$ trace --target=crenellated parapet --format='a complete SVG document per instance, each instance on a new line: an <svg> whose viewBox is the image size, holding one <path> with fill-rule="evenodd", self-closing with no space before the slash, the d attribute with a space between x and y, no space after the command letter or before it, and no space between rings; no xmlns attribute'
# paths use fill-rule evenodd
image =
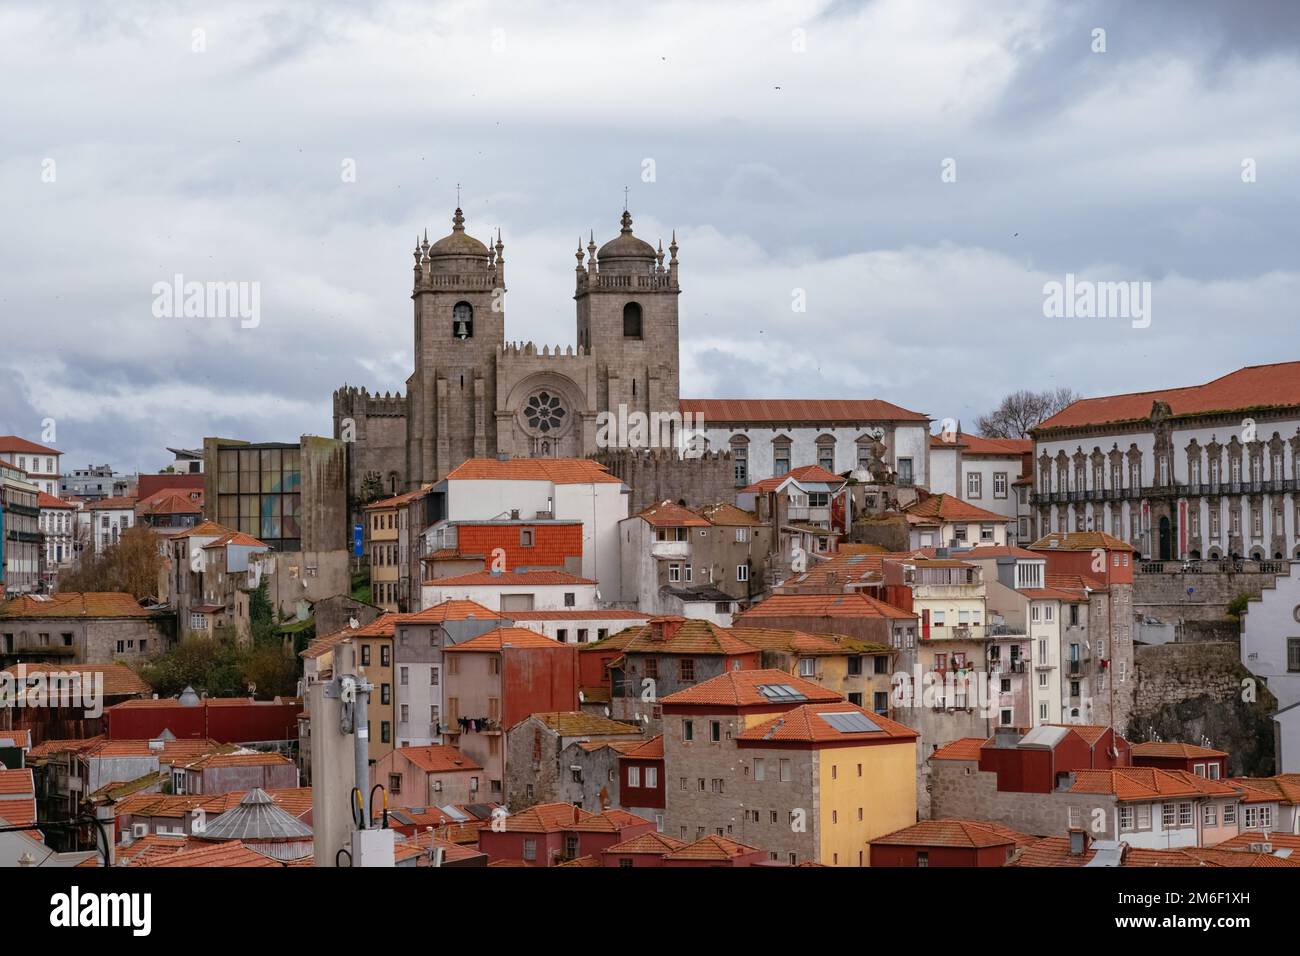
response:
<svg viewBox="0 0 1300 956"><path fill-rule="evenodd" d="M333 404L335 417L404 417L407 413L407 399L400 391L393 392L371 393L366 388L346 385L333 392Z"/></svg>

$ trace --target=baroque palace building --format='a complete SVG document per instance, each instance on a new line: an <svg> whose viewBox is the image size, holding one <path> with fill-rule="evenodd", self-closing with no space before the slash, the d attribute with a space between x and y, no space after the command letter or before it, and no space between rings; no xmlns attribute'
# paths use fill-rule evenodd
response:
<svg viewBox="0 0 1300 956"><path fill-rule="evenodd" d="M876 400L681 400L679 393L679 247L673 234L667 252L634 235L631 215L624 209L618 235L598 248L593 236L575 255L576 344L562 348L507 341L505 326L506 261L501 236L489 245L467 234L462 209L454 210L451 233L431 244L426 237L415 245L412 289L415 365L404 394L375 393L346 385L333 395L334 435L351 443L349 490L356 499L366 481L382 483L384 493L397 494L443 478L466 459L488 457L600 457L600 415L640 414L697 423L715 470L725 468L724 485L739 487L805 464L821 463L843 470L864 466L864 449L883 446L883 462L902 484L927 484L929 416ZM718 487L718 483L684 483L663 487Z"/></svg>
<svg viewBox="0 0 1300 956"><path fill-rule="evenodd" d="M1033 507L1039 536L1052 532L1103 531L1130 543L1143 558L1165 560L1238 558L1260 560L1300 559L1300 361L1242 368L1203 385L1080 400L1036 427Z"/></svg>

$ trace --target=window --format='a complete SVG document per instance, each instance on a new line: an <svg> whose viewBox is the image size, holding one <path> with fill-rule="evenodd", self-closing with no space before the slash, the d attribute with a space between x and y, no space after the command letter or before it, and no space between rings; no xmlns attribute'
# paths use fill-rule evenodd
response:
<svg viewBox="0 0 1300 956"><path fill-rule="evenodd" d="M657 767L647 767L645 770L645 786L650 789L654 789L658 787L657 780Z"/></svg>
<svg viewBox="0 0 1300 956"><path fill-rule="evenodd" d="M747 458L747 445L741 442L733 441L731 448L733 460L735 487L745 487L748 483Z"/></svg>
<svg viewBox="0 0 1300 956"><path fill-rule="evenodd" d="M744 527L735 528L735 541L738 543L744 543L748 541L748 529Z"/></svg>
<svg viewBox="0 0 1300 956"><path fill-rule="evenodd" d="M391 743L391 723L388 721L381 721L381 743Z"/></svg>
<svg viewBox="0 0 1300 956"><path fill-rule="evenodd" d="M818 465L828 471L834 472L834 446L833 442L827 441L822 441L817 444Z"/></svg>
<svg viewBox="0 0 1300 956"><path fill-rule="evenodd" d="M766 770L764 758L759 757L754 759L753 765L754 775L754 781L759 782L766 780L765 774Z"/></svg>
<svg viewBox="0 0 1300 956"><path fill-rule="evenodd" d="M576 594L573 592L564 592L564 606L567 608L571 608L576 606Z"/></svg>
<svg viewBox="0 0 1300 956"><path fill-rule="evenodd" d="M979 499L982 495L982 475L977 472L971 472L967 474L967 498L974 499Z"/></svg>
<svg viewBox="0 0 1300 956"><path fill-rule="evenodd" d="M736 569L736 580L742 583L748 581L748 574L749 570L748 565L742 564L744 565L738 565Z"/></svg>
<svg viewBox="0 0 1300 956"><path fill-rule="evenodd" d="M371 648L369 644L363 644L361 649L362 653L362 658L361 662L363 666L368 666L371 662Z"/></svg>
<svg viewBox="0 0 1300 956"><path fill-rule="evenodd" d="M799 658L799 674L803 677L815 677L817 672L816 661L814 658Z"/></svg>
<svg viewBox="0 0 1300 956"><path fill-rule="evenodd" d="M1225 825L1235 825L1237 821L1237 809L1236 804L1229 803L1224 806L1223 819Z"/></svg>
<svg viewBox="0 0 1300 956"><path fill-rule="evenodd" d="M682 720L682 737L683 741L691 741L694 739L693 730L693 721L689 720Z"/></svg>
<svg viewBox="0 0 1300 956"><path fill-rule="evenodd" d="M1288 672L1300 672L1300 638L1292 637L1287 639L1287 668Z"/></svg>
<svg viewBox="0 0 1300 956"><path fill-rule="evenodd" d="M781 782L790 782L792 779L792 769L790 759L786 758L779 758L779 778Z"/></svg>
<svg viewBox="0 0 1300 956"><path fill-rule="evenodd" d="M390 774L388 778L388 789L391 794L396 795L401 794L401 776L397 774Z"/></svg>
<svg viewBox="0 0 1300 956"><path fill-rule="evenodd" d="M790 444L787 442L774 442L774 474L777 476L782 476L788 473L790 469Z"/></svg>
<svg viewBox="0 0 1300 956"><path fill-rule="evenodd" d="M715 720L710 722L710 740L714 742L720 742L721 738L721 722Z"/></svg>
<svg viewBox="0 0 1300 956"><path fill-rule="evenodd" d="M473 337L473 307L467 302L461 301L454 306L452 312L452 331L453 337L462 341Z"/></svg>
<svg viewBox="0 0 1300 956"><path fill-rule="evenodd" d="M1206 804L1203 809L1203 825L1209 827L1217 826L1217 807L1212 804Z"/></svg>
<svg viewBox="0 0 1300 956"><path fill-rule="evenodd" d="M381 667L389 667L391 663L391 647L386 644L380 646Z"/></svg>
<svg viewBox="0 0 1300 956"><path fill-rule="evenodd" d="M1162 805L1161 821L1163 829L1171 829L1175 827L1176 815L1177 809L1175 804L1167 802Z"/></svg>
<svg viewBox="0 0 1300 956"><path fill-rule="evenodd" d="M993 494L994 498L1007 498L1008 492L1008 476L1006 472L995 472L993 475Z"/></svg>
<svg viewBox="0 0 1300 956"><path fill-rule="evenodd" d="M527 838L523 842L523 858L526 860L536 860L537 856L537 839Z"/></svg>
<svg viewBox="0 0 1300 956"><path fill-rule="evenodd" d="M1120 826L1122 830L1130 830L1134 829L1135 823L1135 807L1131 805L1121 805L1119 809L1120 815Z"/></svg>
<svg viewBox="0 0 1300 956"><path fill-rule="evenodd" d="M534 529L520 529L520 547L534 547Z"/></svg>
<svg viewBox="0 0 1300 956"><path fill-rule="evenodd" d="M668 579L670 583L679 583L681 580L681 565L679 564L673 563L668 565Z"/></svg>
<svg viewBox="0 0 1300 956"><path fill-rule="evenodd" d="M994 526L990 524L982 524L980 527L980 541L986 543L995 541L995 533Z"/></svg>
<svg viewBox="0 0 1300 956"><path fill-rule="evenodd" d="M916 866L919 868L928 868L929 864L928 851L918 851L916 858Z"/></svg>
<svg viewBox="0 0 1300 956"><path fill-rule="evenodd" d="M630 302L624 305L623 314L623 333L625 338L642 339L642 310L639 304Z"/></svg>
<svg viewBox="0 0 1300 956"><path fill-rule="evenodd" d="M684 682L695 681L694 662L693 658L682 658L679 662L679 679Z"/></svg>

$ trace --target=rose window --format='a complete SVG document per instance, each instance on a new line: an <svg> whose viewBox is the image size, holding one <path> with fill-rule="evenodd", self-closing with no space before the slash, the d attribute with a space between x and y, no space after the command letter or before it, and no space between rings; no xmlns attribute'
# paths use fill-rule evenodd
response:
<svg viewBox="0 0 1300 956"><path fill-rule="evenodd" d="M523 414L529 429L544 434L556 432L562 428L567 414L559 396L547 391L542 391L529 397L523 410Z"/></svg>

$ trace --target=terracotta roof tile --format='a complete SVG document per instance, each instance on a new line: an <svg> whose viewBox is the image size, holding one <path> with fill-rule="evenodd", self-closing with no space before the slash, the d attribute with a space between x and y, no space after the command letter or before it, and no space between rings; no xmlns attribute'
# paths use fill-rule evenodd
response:
<svg viewBox="0 0 1300 956"><path fill-rule="evenodd" d="M920 737L918 732L888 718L844 701L831 703L808 704L796 707L785 713L751 727L739 734L736 739L752 743L805 743L814 744L876 741L890 739L913 741ZM840 729L835 723L841 718L860 723L865 719L877 730Z"/></svg>
<svg viewBox="0 0 1300 956"><path fill-rule="evenodd" d="M421 488L398 495L374 501L364 506L364 510L382 510L401 506L422 498L432 490L432 484L425 484Z"/></svg>
<svg viewBox="0 0 1300 956"><path fill-rule="evenodd" d="M237 841L232 841L183 851L143 865L164 868L178 867L189 868L247 868L284 867L284 863L265 856Z"/></svg>
<svg viewBox="0 0 1300 956"><path fill-rule="evenodd" d="M607 620L614 621L622 620L640 622L648 621L652 615L639 611L612 609L582 610L548 610L510 611L499 615L517 621Z"/></svg>
<svg viewBox="0 0 1300 956"><path fill-rule="evenodd" d="M709 861L728 862L738 857L762 851L755 847L745 845L721 836L711 835L665 854L665 860L701 861Z"/></svg>
<svg viewBox="0 0 1300 956"><path fill-rule="evenodd" d="M482 770L482 768L471 758L465 755L456 747L444 744L440 745L411 746L397 748L395 753L409 761L421 770L428 773L435 773Z"/></svg>
<svg viewBox="0 0 1300 956"><path fill-rule="evenodd" d="M785 474L764 479L754 483L743 489L739 493L762 493L775 491L787 482L793 480L798 483L810 483L842 485L846 480L837 474L817 465L807 465L794 468Z"/></svg>
<svg viewBox="0 0 1300 956"><path fill-rule="evenodd" d="M1225 781L1214 781L1185 772L1139 767L1126 767L1107 770L1078 770L1069 793L1091 793L1112 795L1121 801L1144 801L1173 796L1232 795L1237 791Z"/></svg>
<svg viewBox="0 0 1300 956"><path fill-rule="evenodd" d="M146 695L152 692L152 688L146 683L129 667L123 664L54 664L31 663L22 665L28 678L39 674L50 673L62 674L81 673L83 681L102 681L103 694L108 697ZM4 669L6 673L17 676L19 664Z"/></svg>
<svg viewBox="0 0 1300 956"><path fill-rule="evenodd" d="M524 720L536 720L562 737L612 734L641 736L641 726L618 721L581 711L572 712L554 712L534 713Z"/></svg>
<svg viewBox="0 0 1300 956"><path fill-rule="evenodd" d="M803 703L840 702L844 699L837 693L805 679L778 670L758 669L754 670L732 670L689 688L671 694L661 700L663 705L710 705L726 707L796 706ZM790 687L795 697L770 691L767 695L762 692L763 687Z"/></svg>
<svg viewBox="0 0 1300 956"><path fill-rule="evenodd" d="M713 526L738 527L736 526L760 527L766 524L753 512L744 510L732 504L724 502L704 506L696 510L700 515Z"/></svg>
<svg viewBox="0 0 1300 956"><path fill-rule="evenodd" d="M65 501L44 491L38 492L38 507L44 510L76 510L77 506L73 503Z"/></svg>
<svg viewBox="0 0 1300 956"><path fill-rule="evenodd" d="M903 509L906 515L923 518L931 518L941 521L974 521L1000 523L1009 523L1014 519L975 506L954 496L946 494L936 494L917 501Z"/></svg>
<svg viewBox="0 0 1300 956"><path fill-rule="evenodd" d="M635 748L626 752L622 756L632 759L664 759L664 748L663 735L659 734Z"/></svg>
<svg viewBox="0 0 1300 956"><path fill-rule="evenodd" d="M980 757L980 751L987 738L977 737L967 737L952 741L940 747L930 755L930 759L978 761Z"/></svg>
<svg viewBox="0 0 1300 956"><path fill-rule="evenodd" d="M624 629L600 641L578 646L581 653L600 653L615 649L628 653L741 655L758 653L756 648L734 635L733 630L703 619L687 619L675 616L665 615L649 619L646 623Z"/></svg>
<svg viewBox="0 0 1300 956"><path fill-rule="evenodd" d="M1210 758L1227 756L1226 752L1219 751L1186 743L1164 742L1141 742L1131 744L1131 753L1133 757L1166 758Z"/></svg>
<svg viewBox="0 0 1300 956"><path fill-rule="evenodd" d="M504 819L505 832L558 832L567 829L595 815L571 804L559 803L534 805Z"/></svg>
<svg viewBox="0 0 1300 956"><path fill-rule="evenodd" d="M61 455L62 453L54 449L40 445L15 435L0 436L0 453L16 452L30 454L34 453L44 455Z"/></svg>
<svg viewBox="0 0 1300 956"><path fill-rule="evenodd" d="M889 402L871 399L860 400L796 399L683 399L678 403L683 414L702 414L709 424L762 422L767 423L814 424L845 423L865 424L885 421L929 422L928 416L902 408Z"/></svg>
<svg viewBox="0 0 1300 956"><path fill-rule="evenodd" d="M84 617L149 618L153 613L144 609L134 597L124 592L57 592L38 599L31 595L22 595L0 605L0 618L53 618Z"/></svg>
<svg viewBox="0 0 1300 956"><path fill-rule="evenodd" d="M501 627L485 633L453 646L444 649L444 653L453 652L494 652L502 650L504 646L519 648L536 648L559 649L570 647L536 632L525 628L513 627Z"/></svg>
<svg viewBox="0 0 1300 956"><path fill-rule="evenodd" d="M825 594L773 594L737 616L734 620L736 624L769 617L881 618L894 620L915 619L917 615L902 610L861 592L848 592Z"/></svg>
<svg viewBox="0 0 1300 956"><path fill-rule="evenodd" d="M603 853L628 855L643 854L662 855L682 849L687 845L682 841L655 831L650 831L607 848Z"/></svg>
<svg viewBox="0 0 1300 956"><path fill-rule="evenodd" d="M1092 551L1098 548L1110 551L1135 552L1134 548L1125 542L1104 532L1096 531L1084 531L1080 532L1051 532L1028 546L1035 552L1054 551Z"/></svg>
<svg viewBox="0 0 1300 956"><path fill-rule="evenodd" d="M596 585L596 581L554 570L537 570L535 571L511 571L503 572L477 571L451 577L435 579L423 582L426 586L445 587L484 586L553 586L576 585Z"/></svg>
<svg viewBox="0 0 1300 956"><path fill-rule="evenodd" d="M447 480L517 480L546 481L559 484L621 483L620 479L610 474L606 467L588 459L547 459L539 458L499 460L494 458L468 460L447 474Z"/></svg>
<svg viewBox="0 0 1300 956"><path fill-rule="evenodd" d="M666 500L647 507L635 515L655 527L708 527L710 522L692 511L671 501Z"/></svg>
<svg viewBox="0 0 1300 956"><path fill-rule="evenodd" d="M1300 360L1241 368L1202 385L1085 399L1076 402L1039 424L1034 430L1035 434L1060 428L1070 428L1149 420L1155 401L1167 403L1174 417L1212 413L1238 413L1246 410L1268 408L1288 408L1300 405Z"/></svg>
<svg viewBox="0 0 1300 956"><path fill-rule="evenodd" d="M448 600L418 612L401 615L397 623L442 623L446 621L460 621L472 618L481 619L500 619L504 616L472 600Z"/></svg>
<svg viewBox="0 0 1300 956"><path fill-rule="evenodd" d="M619 833L631 827L648 825L653 826L653 822L624 810L615 808L607 810L583 819L566 828L576 831L591 832Z"/></svg>
<svg viewBox="0 0 1300 956"><path fill-rule="evenodd" d="M992 822L956 819L922 821L911 826L868 841L873 845L920 846L967 848L979 848L999 846L1018 846L1032 844L1038 839Z"/></svg>

